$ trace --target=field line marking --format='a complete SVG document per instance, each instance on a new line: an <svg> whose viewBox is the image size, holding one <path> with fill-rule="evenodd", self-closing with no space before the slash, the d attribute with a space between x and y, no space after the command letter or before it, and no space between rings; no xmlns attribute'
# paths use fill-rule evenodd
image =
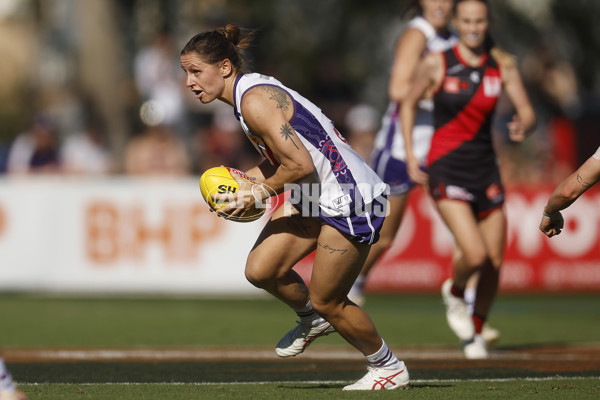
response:
<svg viewBox="0 0 600 400"><path fill-rule="evenodd" d="M161 385L167 385L180 386L184 385L205 386L234 385L250 385L273 384L344 384L353 381L349 380L310 380L308 381L259 381L237 382L150 382L146 383L142 382L123 382L77 383L37 382L19 383L19 386L67 385L72 386L93 386L97 385L122 386ZM562 376L558 375L551 377L534 377L512 378L474 379L428 379L410 380L411 384L441 383L464 382L501 382L524 381L538 382L558 380L577 380L600 379L600 376Z"/></svg>

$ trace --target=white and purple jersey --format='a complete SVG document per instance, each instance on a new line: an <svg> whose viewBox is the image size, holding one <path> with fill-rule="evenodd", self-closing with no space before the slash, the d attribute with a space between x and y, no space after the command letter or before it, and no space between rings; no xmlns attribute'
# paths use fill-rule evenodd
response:
<svg viewBox="0 0 600 400"><path fill-rule="evenodd" d="M348 144L335 128L331 120L325 116L318 107L296 92L286 87L273 77L253 73L237 76L234 89L235 115L239 120L245 133L257 150L276 167L280 162L260 137L252 133L240 112L240 106L245 93L256 86L265 85L275 86L286 92L291 99L294 112L289 122L298 137L309 152L319 179L308 177L299 185L304 198L312 199L315 194L309 192L318 189L319 213L326 217L338 218L351 216L376 200L382 201L381 195L385 192L387 187L370 167L366 163Z"/></svg>
<svg viewBox="0 0 600 400"><path fill-rule="evenodd" d="M399 118L399 104L391 102L382 120L382 124L375 141L373 159L375 168L379 175L384 176L382 171L385 167L385 161L391 157L402 161L406 161L406 151ZM431 140L433 133L433 104L431 99L420 100L415 119L413 138L413 152L423 163L429 150ZM451 33L446 37L440 36L432 25L422 17L418 16L409 22L407 29L413 28L422 32L427 40L425 54L433 52L442 52L452 47L457 41L457 36Z"/></svg>

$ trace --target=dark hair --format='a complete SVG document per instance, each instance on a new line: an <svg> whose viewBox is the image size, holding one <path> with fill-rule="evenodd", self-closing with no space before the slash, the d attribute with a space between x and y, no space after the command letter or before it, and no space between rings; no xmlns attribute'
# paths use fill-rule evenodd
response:
<svg viewBox="0 0 600 400"><path fill-rule="evenodd" d="M237 72L244 74L248 72L249 65L245 57L245 50L250 44L256 32L241 28L233 24L228 24L227 26L211 31L206 31L198 34L190 39L181 51L181 56L196 51L208 64L216 64L225 59L229 59Z"/></svg>
<svg viewBox="0 0 600 400"><path fill-rule="evenodd" d="M401 14L402 16L407 18L411 18L417 15L422 14L423 10L420 4L420 0L409 0L404 2L403 6L401 9Z"/></svg>

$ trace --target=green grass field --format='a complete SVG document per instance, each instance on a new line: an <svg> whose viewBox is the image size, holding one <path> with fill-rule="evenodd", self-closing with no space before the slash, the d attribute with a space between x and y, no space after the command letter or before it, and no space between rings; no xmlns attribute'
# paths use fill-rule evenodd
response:
<svg viewBox="0 0 600 400"><path fill-rule="evenodd" d="M295 325L295 315L283 304L268 297L221 299L161 297L99 297L6 294L0 296L0 314L3 318L0 333L0 350L8 354L16 349L144 349L148 350L177 349L189 350L252 349L271 350L284 333ZM9 367L30 399L353 399L364 398L367 394L341 392L341 387L363 375L364 363L359 357L348 360L316 360L300 357L290 360L278 360L273 351L271 359L249 360L115 360L46 361L8 360ZM410 390L368 394L374 398L447 399L600 398L600 367L583 370L572 367L550 372L543 369L529 369L499 358L478 366L465 360L455 360L452 365L446 360L408 361L412 381ZM600 347L600 294L538 294L534 295L500 295L489 323L501 330L502 336L495 350L499 353L551 346L557 348ZM365 307L386 341L392 348L426 352L435 349L458 349L458 342L446 325L441 299L436 295L371 295ZM306 352L314 355L327 350L353 351L337 334L316 341Z"/></svg>

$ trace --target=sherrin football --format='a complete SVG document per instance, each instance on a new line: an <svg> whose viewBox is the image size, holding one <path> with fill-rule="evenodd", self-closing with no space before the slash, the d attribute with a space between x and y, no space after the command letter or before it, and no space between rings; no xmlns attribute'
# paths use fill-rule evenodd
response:
<svg viewBox="0 0 600 400"><path fill-rule="evenodd" d="M222 208L230 202L228 201L215 202L212 198L213 195L224 195L236 193L239 189L239 184L232 174L235 174L244 180L253 183L252 179L243 172L233 168L223 167L215 167L207 170L201 175L199 183L202 196L211 209L216 210ZM258 219L265 213L265 208L263 207L247 211L245 215L241 216L231 216L228 220L239 222L250 222Z"/></svg>

